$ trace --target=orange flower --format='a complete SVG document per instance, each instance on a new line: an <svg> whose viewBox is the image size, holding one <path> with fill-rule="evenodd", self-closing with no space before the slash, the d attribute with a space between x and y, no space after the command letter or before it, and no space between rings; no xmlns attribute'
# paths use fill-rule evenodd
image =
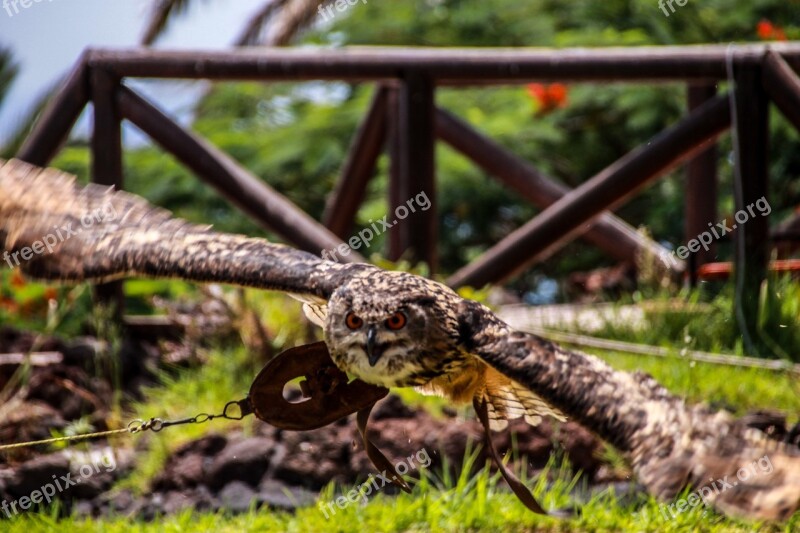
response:
<svg viewBox="0 0 800 533"><path fill-rule="evenodd" d="M556 83L545 85L538 83L531 83L527 85L527 90L531 98L537 105L537 114L541 115L549 112L555 109L565 107L567 100L567 87L561 83Z"/></svg>
<svg viewBox="0 0 800 533"><path fill-rule="evenodd" d="M26 284L25 280L20 270L18 269L13 271L10 282L11 286L15 288L23 288Z"/></svg>
<svg viewBox="0 0 800 533"><path fill-rule="evenodd" d="M4 309L15 314L18 310L18 306L16 302L12 299L7 297L0 297L0 309Z"/></svg>
<svg viewBox="0 0 800 533"><path fill-rule="evenodd" d="M770 39L774 31L774 27L771 22L763 18L757 25L756 29L758 37L763 40L766 40Z"/></svg>
<svg viewBox="0 0 800 533"><path fill-rule="evenodd" d="M57 293L56 289L51 287L47 287L44 291L44 298L47 300L55 300L57 297Z"/></svg>
<svg viewBox="0 0 800 533"><path fill-rule="evenodd" d="M766 19L762 19L756 26L756 33L761 40L769 40L786 41L787 39L785 32L780 26L776 26Z"/></svg>

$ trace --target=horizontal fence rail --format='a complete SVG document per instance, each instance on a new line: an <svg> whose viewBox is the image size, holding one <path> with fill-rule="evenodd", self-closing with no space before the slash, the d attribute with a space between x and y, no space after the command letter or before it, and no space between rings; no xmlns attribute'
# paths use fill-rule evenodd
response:
<svg viewBox="0 0 800 533"><path fill-rule="evenodd" d="M120 77L140 77L245 80L325 80L371 81L402 78L405 71L424 71L439 84L501 84L534 80L627 82L634 81L718 81L727 79L727 63L730 54L735 66L760 64L766 47L762 45L720 46L697 46L573 49L409 48L385 47L351 48L327 50L245 48L231 51L95 50L89 52L88 60L91 67L103 68ZM793 69L800 69L800 44L771 44L770 48L781 55Z"/></svg>

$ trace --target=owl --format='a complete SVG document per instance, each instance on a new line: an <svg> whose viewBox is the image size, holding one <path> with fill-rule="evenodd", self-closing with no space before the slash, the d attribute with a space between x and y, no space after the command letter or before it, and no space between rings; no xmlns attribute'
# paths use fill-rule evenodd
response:
<svg viewBox="0 0 800 533"><path fill-rule="evenodd" d="M302 301L307 316L322 328L332 359L340 369L367 382L388 387L414 387L426 393L441 394L457 402L485 400L492 428L501 429L508 419L522 417L535 424L544 416L575 420L620 450L629 460L636 476L648 492L662 499L672 499L687 487L704 488L710 480L728 479L739 470L767 457L773 469L767 481L755 477L704 497L705 502L728 514L758 519L787 520L800 506L800 448L771 440L725 412L687 405L646 374L619 372L597 357L566 349L532 334L512 330L487 307L463 298L440 283L407 273L385 271L369 264L339 264L293 248L259 239L215 232L209 227L185 222L131 194L95 185L79 186L71 176L14 161L0 162L0 247L5 262L37 278L70 282L105 281L128 276L168 278L224 283L286 292Z"/></svg>
<svg viewBox="0 0 800 533"><path fill-rule="evenodd" d="M324 317L318 322L323 328L333 361L343 370L369 383L389 387L414 387L422 393L443 396L458 404L480 401L486 402L491 429L504 430L508 420L523 417L531 424L538 424L545 415L565 421L564 416L526 388L500 373L465 348L459 337L458 303L461 299L455 292L440 283L407 273L367 270L354 275L333 292L327 304L327 311L307 311L307 316Z"/></svg>

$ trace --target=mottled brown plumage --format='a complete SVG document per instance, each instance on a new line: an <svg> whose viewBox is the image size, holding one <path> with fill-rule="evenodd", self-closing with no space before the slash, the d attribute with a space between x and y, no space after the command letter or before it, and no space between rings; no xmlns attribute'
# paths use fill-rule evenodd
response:
<svg viewBox="0 0 800 533"><path fill-rule="evenodd" d="M65 225L81 228L47 253L37 254L21 265L32 276L63 281L104 280L127 276L171 277L197 281L213 281L288 292L303 300L311 319L324 327L326 342L336 365L368 382L389 386L414 386L464 402L478 396L488 400L494 427L502 426L501 419L523 416L534 424L541 415L563 416L578 421L624 452L630 458L635 474L649 492L663 499L674 498L685 486L702 487L714 480L735 478L738 470L767 455L774 469L768 476L751 478L709 496L708 502L727 514L761 519L786 520L800 507L800 449L773 441L724 412L713 412L702 406L687 406L646 374L618 372L596 357L566 350L534 335L514 331L484 306L462 298L444 285L407 273L385 271L366 264L340 265L294 249L262 240L213 232L209 227L186 223L134 196L93 185L81 187L70 176L13 161L0 165L0 248L13 254ZM110 216L82 226L82 216L99 210Z"/></svg>

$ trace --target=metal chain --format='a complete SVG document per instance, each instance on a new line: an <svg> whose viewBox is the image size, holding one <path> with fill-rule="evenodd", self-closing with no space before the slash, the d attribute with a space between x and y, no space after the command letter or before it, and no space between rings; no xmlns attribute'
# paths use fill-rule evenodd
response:
<svg viewBox="0 0 800 533"><path fill-rule="evenodd" d="M158 432L167 427L185 424L203 423L218 418L233 420L241 420L252 412L249 397L228 402L220 414L201 413L192 417L172 421L159 418L151 418L146 421L139 419L134 419L124 428L83 434L10 444L0 445L0 451L43 444L90 439L124 433L134 434L149 430L154 432ZM238 414L233 412L234 406L239 408Z"/></svg>

